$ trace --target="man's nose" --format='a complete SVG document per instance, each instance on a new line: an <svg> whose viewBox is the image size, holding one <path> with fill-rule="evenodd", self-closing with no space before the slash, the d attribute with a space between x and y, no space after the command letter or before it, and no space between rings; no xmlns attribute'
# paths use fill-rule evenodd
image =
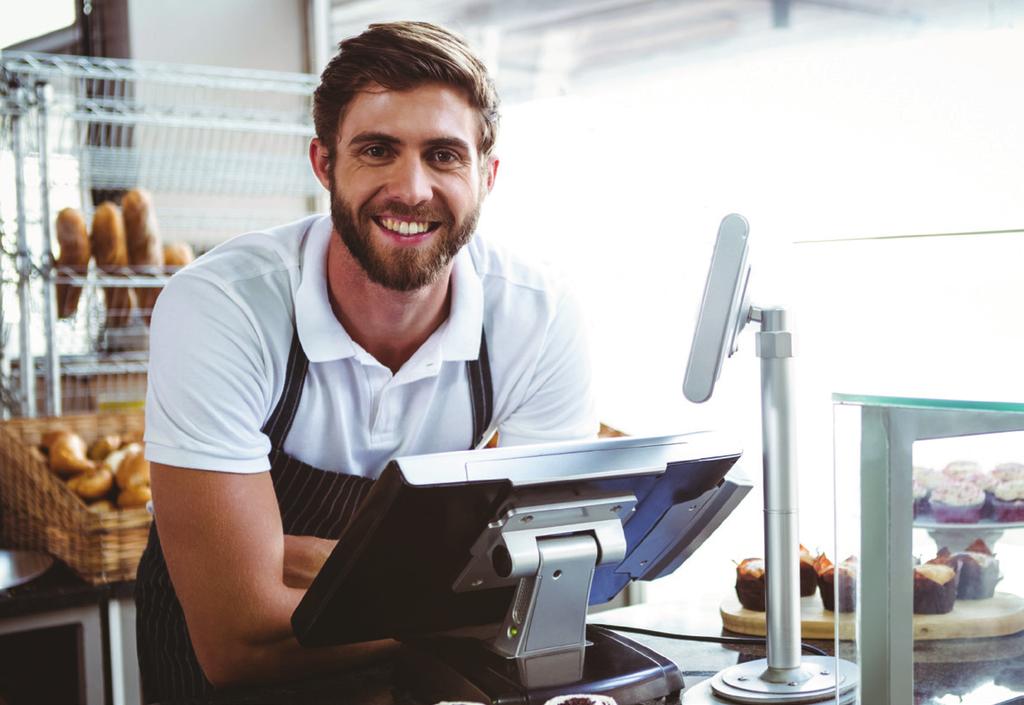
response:
<svg viewBox="0 0 1024 705"><path fill-rule="evenodd" d="M389 194L392 198L410 206L414 206L430 200L433 195L433 186L430 175L425 166L418 158L400 159L393 170L388 188Z"/></svg>

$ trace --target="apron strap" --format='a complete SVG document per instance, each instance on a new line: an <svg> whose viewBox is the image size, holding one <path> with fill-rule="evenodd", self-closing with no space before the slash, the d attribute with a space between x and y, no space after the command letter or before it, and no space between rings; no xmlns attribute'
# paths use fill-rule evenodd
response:
<svg viewBox="0 0 1024 705"><path fill-rule="evenodd" d="M296 331L293 336L286 369L284 390L274 410L262 430L269 438L273 449L282 449L297 412L309 364ZM471 449L476 448L484 441L493 419L493 390L485 332L481 329L481 340L478 359L465 362L469 382L473 424Z"/></svg>

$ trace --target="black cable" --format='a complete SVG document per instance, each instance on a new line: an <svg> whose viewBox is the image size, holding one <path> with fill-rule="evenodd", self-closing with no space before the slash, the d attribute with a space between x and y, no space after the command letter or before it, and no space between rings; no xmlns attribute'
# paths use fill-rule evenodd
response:
<svg viewBox="0 0 1024 705"><path fill-rule="evenodd" d="M755 637L733 637L679 634L629 626L606 624L589 624L589 626L595 626L611 630L679 640L712 643L744 645L766 645L766 639ZM801 648L815 655L828 656L830 655L818 647L805 643L801 643Z"/></svg>

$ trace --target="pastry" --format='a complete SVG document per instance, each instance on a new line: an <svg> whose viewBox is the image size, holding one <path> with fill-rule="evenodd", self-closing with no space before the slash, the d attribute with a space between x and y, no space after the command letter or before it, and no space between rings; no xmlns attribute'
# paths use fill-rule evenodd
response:
<svg viewBox="0 0 1024 705"><path fill-rule="evenodd" d="M140 447L139 449L129 453L122 461L116 471L116 479L118 487L122 490L141 485L150 486L150 462L145 459L143 451Z"/></svg>
<svg viewBox="0 0 1024 705"><path fill-rule="evenodd" d="M87 457L92 460L98 462L103 460L112 452L120 447L121 443L121 437L115 434L102 436L97 439L90 445L87 453Z"/></svg>
<svg viewBox="0 0 1024 705"><path fill-rule="evenodd" d="M58 268L71 270L73 274L85 275L91 255L91 250L85 221L79 212L72 208L65 208L58 213L56 223L56 237L61 250L55 264ZM59 318L66 318L76 313L82 289L78 286L58 283L56 286L57 314Z"/></svg>
<svg viewBox="0 0 1024 705"><path fill-rule="evenodd" d="M85 500L94 500L102 498L109 493L113 484L113 474L106 468L100 468L95 470L77 475L68 481L69 488Z"/></svg>
<svg viewBox="0 0 1024 705"><path fill-rule="evenodd" d="M1024 479L1002 481L994 487L992 506L994 520L1001 522L1019 522L1024 521Z"/></svg>
<svg viewBox="0 0 1024 705"><path fill-rule="evenodd" d="M164 263L166 268L179 268L191 263L195 258L193 250L189 244L180 242L169 244L164 247Z"/></svg>
<svg viewBox="0 0 1024 705"><path fill-rule="evenodd" d="M50 468L56 473L64 475L70 475L90 472L96 470L96 464L87 458L87 449L84 441L78 434L67 431L57 432L49 444L48 456Z"/></svg>
<svg viewBox="0 0 1024 705"><path fill-rule="evenodd" d="M815 561L815 565L822 602L826 610L836 612L836 599L838 594L838 612L843 613L853 612L856 608L856 597L857 565L856 558L851 556L844 561L836 568L823 552ZM835 581L838 572L838 585Z"/></svg>
<svg viewBox="0 0 1024 705"><path fill-rule="evenodd" d="M985 492L975 484L969 482L955 481L932 490L929 500L932 514L937 521L944 523L976 523L981 520L983 509L985 505Z"/></svg>
<svg viewBox="0 0 1024 705"><path fill-rule="evenodd" d="M936 563L928 563L914 567L913 610L914 614L944 614L952 611L957 596L958 582L958 572L952 566Z"/></svg>
<svg viewBox="0 0 1024 705"><path fill-rule="evenodd" d="M763 612L766 610L765 594L766 590L765 579L765 565L762 558L746 558L737 565L737 575L735 587L736 593L741 605L747 609Z"/></svg>
<svg viewBox="0 0 1024 705"><path fill-rule="evenodd" d="M152 498L151 488L147 485L135 485L123 490L119 493L117 500L118 507L122 509L144 507Z"/></svg>
<svg viewBox="0 0 1024 705"><path fill-rule="evenodd" d="M810 553L806 547L801 544L799 557L800 563L800 593L801 597L805 597L813 595L817 588L817 574L814 565L814 558Z"/></svg>

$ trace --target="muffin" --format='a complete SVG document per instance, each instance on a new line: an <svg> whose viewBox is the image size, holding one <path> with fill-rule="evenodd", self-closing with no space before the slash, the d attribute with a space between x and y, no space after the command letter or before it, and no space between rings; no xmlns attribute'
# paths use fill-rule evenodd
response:
<svg viewBox="0 0 1024 705"><path fill-rule="evenodd" d="M814 567L814 558L805 546L801 544L799 557L800 563L800 593L801 597L811 596L815 593L817 586L817 574Z"/></svg>
<svg viewBox="0 0 1024 705"><path fill-rule="evenodd" d="M998 464L991 472L997 484L1001 482L1017 480L1024 480L1024 464L1012 462Z"/></svg>
<svg viewBox="0 0 1024 705"><path fill-rule="evenodd" d="M962 552L952 553L945 547L941 549L935 559L928 562L949 565L957 571L958 577L957 599L987 599L993 597L996 585L1000 579L999 572L999 563L983 540L979 538Z"/></svg>
<svg viewBox="0 0 1024 705"><path fill-rule="evenodd" d="M766 605L765 565L762 558L746 558L737 565L737 575L735 587L737 597L744 608L762 612L766 611Z"/></svg>
<svg viewBox="0 0 1024 705"><path fill-rule="evenodd" d="M836 568L823 552L815 561L815 567L823 605L826 611L836 612L836 600L838 592L838 612L847 613L855 611L856 605L856 559L851 556ZM838 587L835 581L838 572Z"/></svg>
<svg viewBox="0 0 1024 705"><path fill-rule="evenodd" d="M1017 522L1024 521L1024 480L1010 480L998 483L995 488L992 506L994 520L1002 522Z"/></svg>
<svg viewBox="0 0 1024 705"><path fill-rule="evenodd" d="M957 596L958 584L958 572L952 566L939 563L928 563L914 567L913 610L914 614L945 614L952 611Z"/></svg>
<svg viewBox="0 0 1024 705"><path fill-rule="evenodd" d="M929 501L933 517L938 521L944 523L976 523L981 520L985 502L985 492L975 484L968 482L954 481L933 490L930 495Z"/></svg>

